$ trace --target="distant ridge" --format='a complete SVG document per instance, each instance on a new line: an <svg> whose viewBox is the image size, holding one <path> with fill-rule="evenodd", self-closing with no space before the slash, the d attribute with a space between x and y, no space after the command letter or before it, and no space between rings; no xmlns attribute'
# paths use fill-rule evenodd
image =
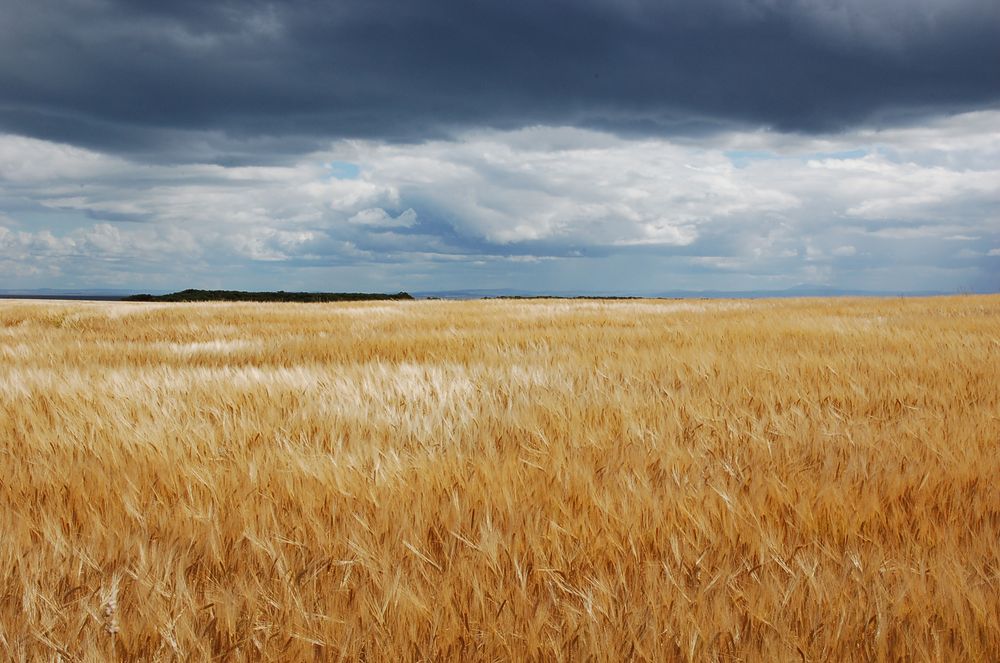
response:
<svg viewBox="0 0 1000 663"><path fill-rule="evenodd" d="M143 302L195 302L218 301L253 302L302 302L311 303L353 301L412 300L412 296L405 292L392 294L374 293L341 293L295 292L276 291L272 292L248 292L244 291L187 289L178 292L161 295L141 294L124 297L122 301Z"/></svg>
<svg viewBox="0 0 1000 663"><path fill-rule="evenodd" d="M802 284L790 288L771 290L672 290L640 292L636 291L595 291L591 290L537 291L499 288L404 292L394 294L372 293L330 293L274 291L260 292L188 289L168 294L137 294L137 290L109 289L0 289L0 299L92 300L97 301L299 301L303 302L429 299L449 299L453 300L506 298L529 299L748 299L806 297L919 297L964 294L995 294L996 291L969 289L954 291L904 291L841 289L822 285Z"/></svg>
<svg viewBox="0 0 1000 663"><path fill-rule="evenodd" d="M662 299L738 299L824 297L913 297L936 296L951 294L978 294L937 291L876 291L849 289L839 289L825 286L804 284L785 289L736 291L718 290L677 290L646 292L584 291L538 292L508 289L481 289L413 292L416 298L446 299Z"/></svg>

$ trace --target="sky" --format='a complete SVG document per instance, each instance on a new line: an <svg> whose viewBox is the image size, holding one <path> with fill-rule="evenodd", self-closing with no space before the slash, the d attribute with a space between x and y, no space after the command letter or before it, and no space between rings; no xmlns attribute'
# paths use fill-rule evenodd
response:
<svg viewBox="0 0 1000 663"><path fill-rule="evenodd" d="M1000 4L995 0L317 0L211 2L189 0L4 0L0 5L0 289L103 288L155 291L197 288L392 292L479 289L640 294L674 290L771 290L802 285L881 291L1000 291Z"/></svg>

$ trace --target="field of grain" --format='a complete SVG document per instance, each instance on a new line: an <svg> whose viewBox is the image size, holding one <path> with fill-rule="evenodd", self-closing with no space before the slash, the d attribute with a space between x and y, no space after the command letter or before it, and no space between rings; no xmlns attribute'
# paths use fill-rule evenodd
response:
<svg viewBox="0 0 1000 663"><path fill-rule="evenodd" d="M1000 660L1000 296L947 298L759 301L511 301L320 304L168 304L0 302L0 658L7 660L424 660L683 661Z"/></svg>

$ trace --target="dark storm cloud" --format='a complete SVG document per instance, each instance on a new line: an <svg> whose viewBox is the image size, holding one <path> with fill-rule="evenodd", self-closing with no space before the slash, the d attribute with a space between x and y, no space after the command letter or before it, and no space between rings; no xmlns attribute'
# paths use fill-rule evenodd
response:
<svg viewBox="0 0 1000 663"><path fill-rule="evenodd" d="M373 0L350 2L144 2L121 0L6 0L0 14L0 130L118 151L170 156L171 146L201 145L194 158L241 158L240 144L287 138L293 153L326 138L361 137L400 141L422 140L470 127L512 128L537 123L591 126L629 134L685 134L737 122L796 131L834 130L862 122L894 121L912 114L955 111L995 104L1000 98L1000 6L992 0L923 1L799 0L722 1L580 0L567 1Z"/></svg>

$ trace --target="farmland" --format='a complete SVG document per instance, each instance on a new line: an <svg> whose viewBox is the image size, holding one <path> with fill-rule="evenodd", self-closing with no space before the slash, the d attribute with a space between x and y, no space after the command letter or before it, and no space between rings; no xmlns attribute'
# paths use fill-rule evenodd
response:
<svg viewBox="0 0 1000 663"><path fill-rule="evenodd" d="M721 301L412 301L320 304L0 302L0 658L7 660L736 660L998 660L1000 652L1000 296L959 296L938 298Z"/></svg>

